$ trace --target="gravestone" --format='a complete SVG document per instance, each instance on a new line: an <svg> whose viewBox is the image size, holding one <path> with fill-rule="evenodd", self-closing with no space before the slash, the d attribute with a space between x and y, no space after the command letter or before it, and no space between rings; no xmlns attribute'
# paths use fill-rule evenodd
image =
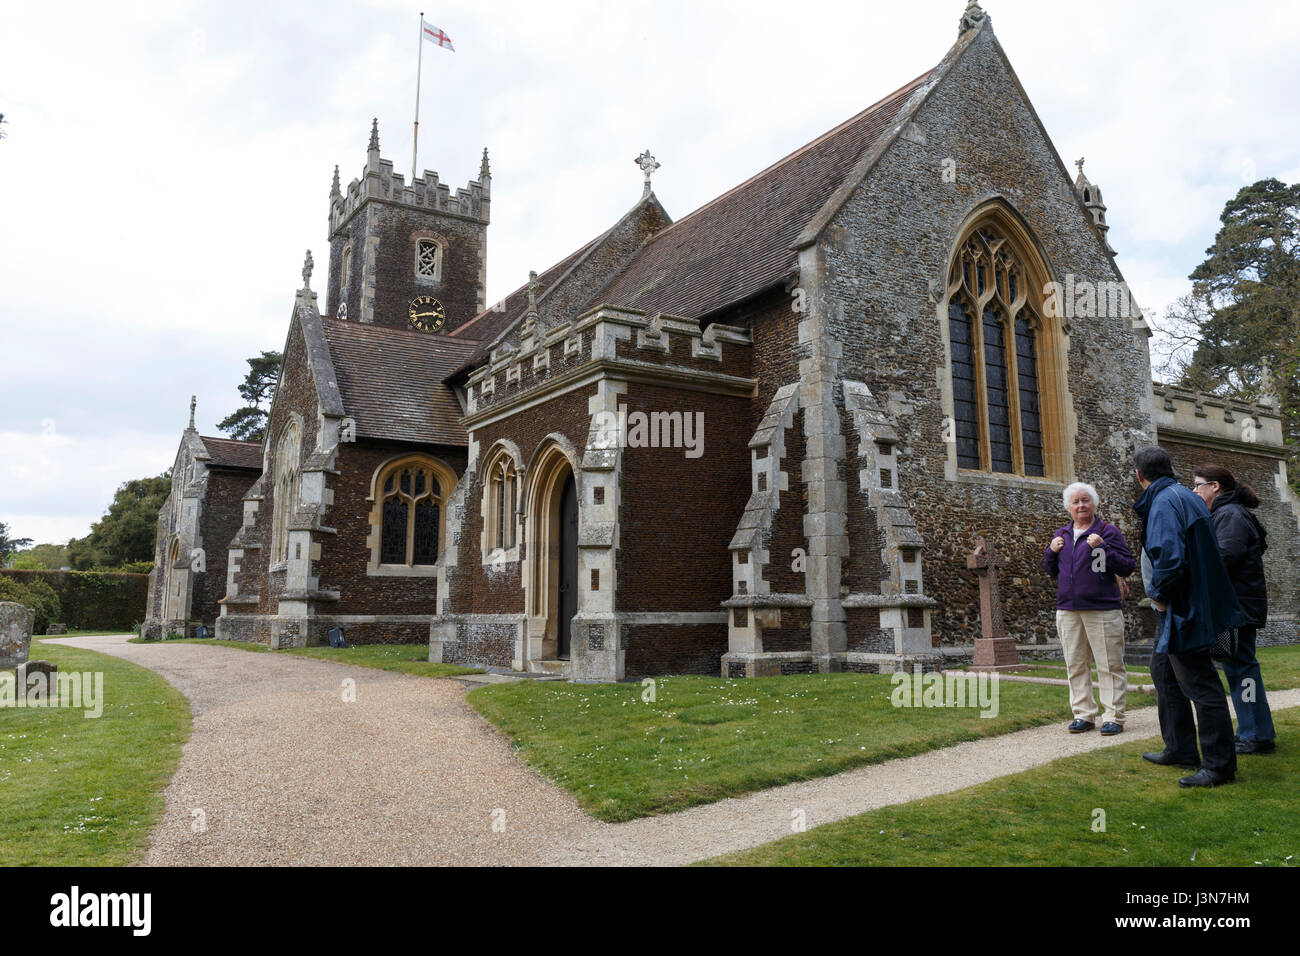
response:
<svg viewBox="0 0 1300 956"><path fill-rule="evenodd" d="M0 669L15 669L26 663L29 656L31 636L35 617L34 612L25 606L14 602L0 602Z"/></svg>
<svg viewBox="0 0 1300 956"><path fill-rule="evenodd" d="M39 701L44 702L52 702L57 695L57 666L51 662L42 660L30 660L17 668L17 686L26 697L29 704Z"/></svg>
<svg viewBox="0 0 1300 956"><path fill-rule="evenodd" d="M982 537L977 540L975 549L967 558L967 566L979 575L981 636L975 640L975 644L972 669L978 671L1003 671L1020 669L1021 665L1014 639L1006 635L1003 625L998 580L999 568L1006 564L1006 559L999 551L995 543Z"/></svg>

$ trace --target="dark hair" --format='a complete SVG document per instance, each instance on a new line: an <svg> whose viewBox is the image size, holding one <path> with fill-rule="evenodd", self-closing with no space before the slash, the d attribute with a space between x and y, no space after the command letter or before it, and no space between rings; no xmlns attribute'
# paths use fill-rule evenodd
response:
<svg viewBox="0 0 1300 956"><path fill-rule="evenodd" d="M1177 478L1170 457L1164 449L1157 445L1150 445L1139 450L1134 457L1134 465L1146 481L1152 482L1161 477Z"/></svg>
<svg viewBox="0 0 1300 956"><path fill-rule="evenodd" d="M1251 487L1243 483L1238 483L1230 471L1224 467L1208 463L1196 467L1193 472L1194 476L1219 484L1222 493L1237 491L1237 501L1244 506L1251 509L1257 508L1260 503L1257 495Z"/></svg>

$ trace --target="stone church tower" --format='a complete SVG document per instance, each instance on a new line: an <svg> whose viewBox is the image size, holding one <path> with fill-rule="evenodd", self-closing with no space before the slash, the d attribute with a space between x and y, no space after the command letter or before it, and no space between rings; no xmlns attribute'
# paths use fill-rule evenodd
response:
<svg viewBox="0 0 1300 956"><path fill-rule="evenodd" d="M393 162L380 157L377 118L372 124L364 173L341 192L337 166L330 195L329 230L330 251L327 313L339 318L392 328L447 332L472 319L484 309L486 281L486 236L490 206L490 174L486 148L483 153L479 179L452 193L450 187L439 182L438 173L427 170L409 186L393 168Z"/></svg>

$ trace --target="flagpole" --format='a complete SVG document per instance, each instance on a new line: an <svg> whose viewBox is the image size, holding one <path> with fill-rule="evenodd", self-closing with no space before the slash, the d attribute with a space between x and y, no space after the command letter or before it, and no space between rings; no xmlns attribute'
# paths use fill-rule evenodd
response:
<svg viewBox="0 0 1300 956"><path fill-rule="evenodd" d="M416 179L418 148L418 126L420 85L422 69L423 32L424 28L423 13L420 12L420 27L418 40L419 46L417 65L417 85L415 105L415 115L413 145L413 158L411 184L413 188Z"/></svg>

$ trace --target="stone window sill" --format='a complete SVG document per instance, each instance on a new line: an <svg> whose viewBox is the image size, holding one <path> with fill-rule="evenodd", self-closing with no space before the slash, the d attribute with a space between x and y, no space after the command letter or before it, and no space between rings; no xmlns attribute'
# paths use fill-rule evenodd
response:
<svg viewBox="0 0 1300 956"><path fill-rule="evenodd" d="M381 565L370 564L367 568L367 575L374 577L436 577L443 566L441 562L433 565L412 566L379 564Z"/></svg>
<svg viewBox="0 0 1300 956"><path fill-rule="evenodd" d="M1003 473L962 470L958 470L957 475L948 480L960 483L1027 490L1031 491L1061 493L1066 483L1052 479Z"/></svg>
<svg viewBox="0 0 1300 956"><path fill-rule="evenodd" d="M509 549L504 549L498 548L494 549L482 560L482 567L493 567L519 563L519 554L518 547L516 546Z"/></svg>

